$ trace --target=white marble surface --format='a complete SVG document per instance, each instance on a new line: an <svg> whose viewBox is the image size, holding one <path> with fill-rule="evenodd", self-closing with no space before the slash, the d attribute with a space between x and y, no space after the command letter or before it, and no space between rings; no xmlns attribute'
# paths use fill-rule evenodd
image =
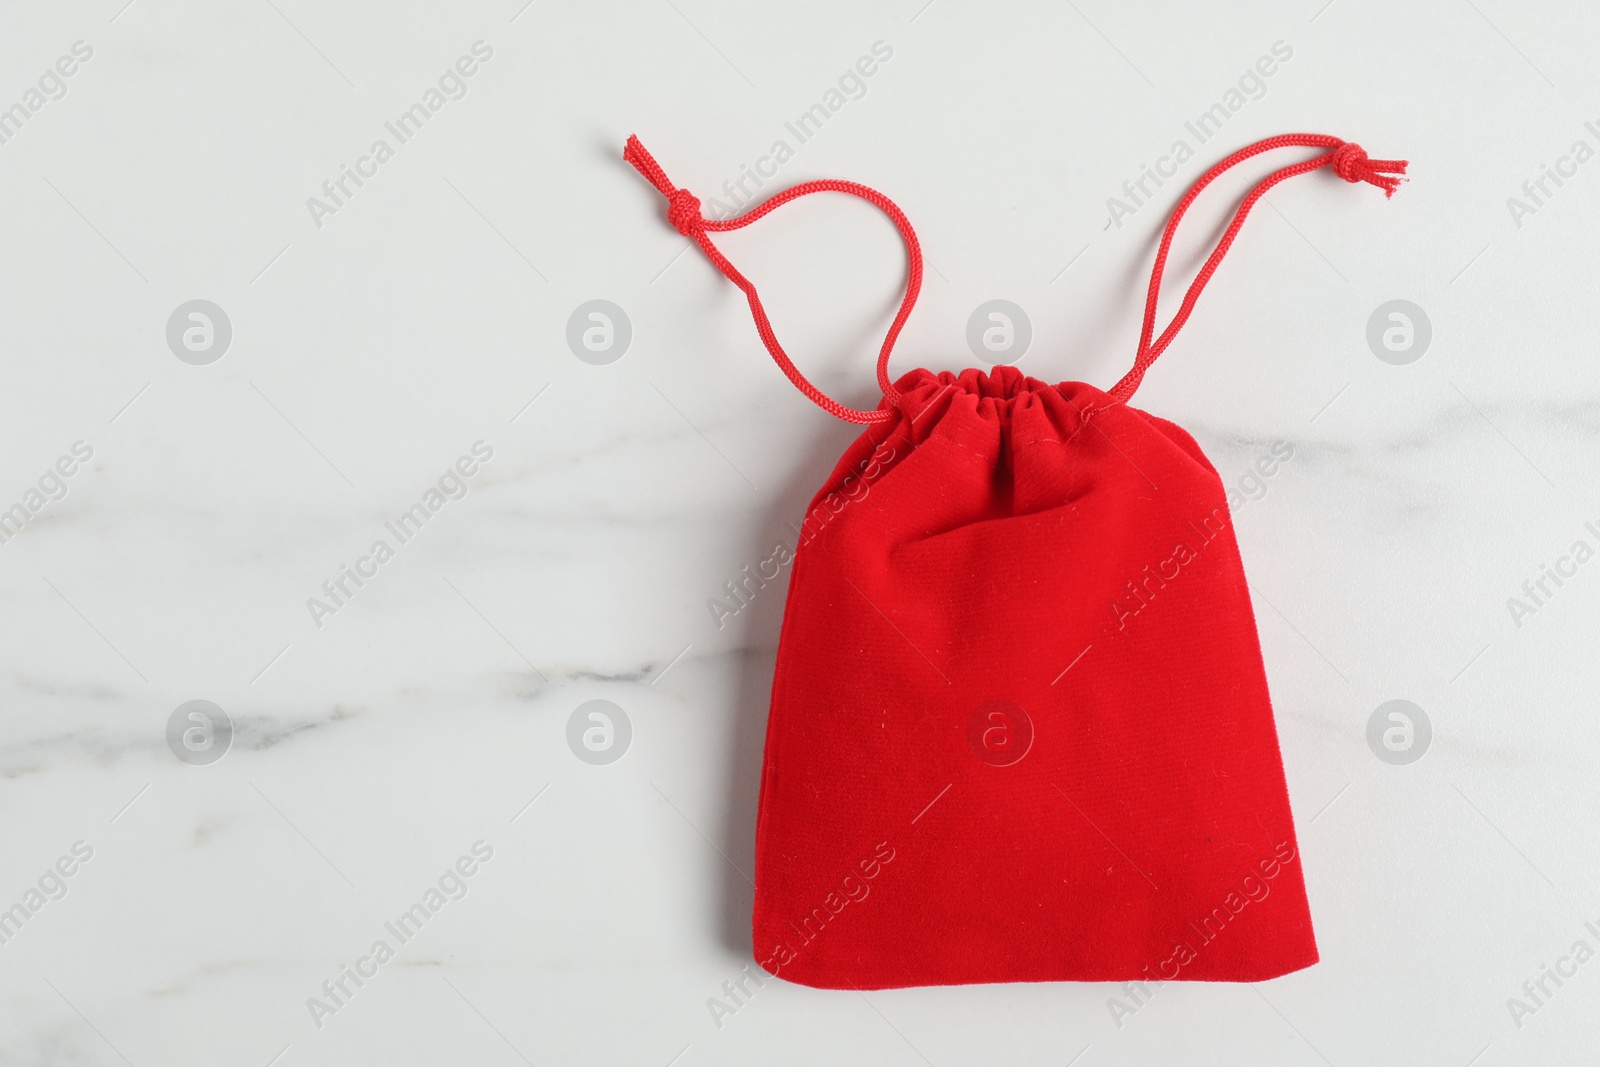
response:
<svg viewBox="0 0 1600 1067"><path fill-rule="evenodd" d="M1518 627L1505 603L1600 522L1595 293L1600 160L1588 161L1518 221L1506 204L1600 121L1599 18L1549 4L1163 4L738 4L719 1L355 5L102 0L8 8L0 18L0 106L17 101L79 40L94 52L0 149L0 506L9 507L80 440L94 455L0 552L0 905L22 902L77 841L93 853L0 949L0 1062L22 1064L698 1064L1595 1063L1600 962L1588 962L1520 1020L1506 1006L1600 922L1594 644L1600 563L1585 564ZM1130 361L1154 238L1181 185L1231 148L1283 130L1324 130L1413 161L1413 181L1391 201L1318 175L1274 191L1138 401L1193 431L1230 483L1279 440L1295 452L1239 515L1323 962L1263 986L1170 985L1118 1027L1104 985L999 986L840 994L771 982L718 1027L706 1005L746 963L755 786L782 593L773 587L719 631L705 602L777 543L852 434L795 393L760 350L739 295L663 223L663 204L618 158L624 136L638 131L680 183L713 195L881 40L894 54L773 181L848 176L888 191L917 223L932 270L895 367L972 365L964 324L983 299L1015 300L1034 324L1027 372L1109 385ZM820 384L848 403L871 405L871 358L893 305L902 259L892 232L861 205L816 201L724 242L764 290L784 340ZM305 604L479 440L494 457L320 629ZM1292 56L1152 202L1112 227L1106 203L1281 40ZM305 203L481 39L493 57L320 228ZM319 1028L306 1005L478 841L493 851L451 900ZM631 749L609 767L581 763L565 743L567 717L588 699L613 700L633 722ZM234 327L224 358L201 367L175 359L163 336L172 309L197 297L218 303ZM220 763L186 766L164 740L172 710L198 698L225 708L237 733ZM572 309L600 297L626 309L634 339L619 363L588 366L563 341ZM1387 766L1366 745L1367 718L1391 698L1425 708L1435 736L1419 763ZM1368 315L1396 297L1426 309L1434 341L1416 363L1381 363L1364 340ZM1222 219L1222 198L1200 204L1183 270Z"/></svg>

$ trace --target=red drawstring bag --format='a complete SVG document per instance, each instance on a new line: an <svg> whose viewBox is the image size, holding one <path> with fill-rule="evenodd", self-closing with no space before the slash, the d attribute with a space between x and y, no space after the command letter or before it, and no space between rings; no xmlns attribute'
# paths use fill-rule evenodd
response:
<svg viewBox="0 0 1600 1067"><path fill-rule="evenodd" d="M1260 981L1318 961L1254 616L1221 480L1192 437L1176 425L1127 405L1148 367L1172 341L1257 200L1280 181L1330 165L1341 178L1394 191L1406 161L1370 160L1359 146L1322 135L1286 135L1258 142L1213 166L1178 204L1159 243L1134 367L1107 393L1083 382L1043 383L1008 366L888 377L888 356L918 294L923 264L909 220L882 194L846 181L799 184L733 220L704 220L694 195L675 187L634 137L624 156L670 200L669 220L747 295L762 340L787 377L822 408L866 427L813 500L795 556L774 676L757 825L753 953L766 972L809 986L859 989L987 982L1173 980ZM876 363L883 400L874 411L849 410L815 390L780 348L753 285L710 243L709 233L742 228L797 197L820 191L846 192L878 206L898 228L910 255L906 293ZM1221 172L1261 152L1295 145L1327 150L1269 175L1247 195L1165 331L1154 338L1156 299L1175 228L1198 193Z"/></svg>

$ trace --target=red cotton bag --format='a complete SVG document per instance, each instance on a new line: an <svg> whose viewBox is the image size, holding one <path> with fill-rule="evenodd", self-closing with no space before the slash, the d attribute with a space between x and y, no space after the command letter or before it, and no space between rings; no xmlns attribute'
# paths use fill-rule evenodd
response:
<svg viewBox="0 0 1600 1067"><path fill-rule="evenodd" d="M1323 168L1394 193L1406 161L1369 159L1359 146L1324 135L1285 135L1258 142L1217 163L1178 203L1158 246L1134 366L1109 392L1081 382L1044 383L1003 364L987 372L914 370L891 383L887 360L920 290L922 255L908 219L887 197L857 183L829 180L798 184L732 220L706 220L694 195L673 185L635 137L624 155L669 201L668 219L746 294L761 340L789 379L824 410L865 427L811 503L794 558L772 689L757 821L753 953L764 971L807 986L862 989L1024 981L1258 981L1308 967L1318 958L1252 605L1221 480L1193 438L1177 425L1128 405L1146 370L1174 339L1255 203L1279 181ZM901 233L910 259L905 295L877 359L881 403L872 411L847 409L814 389L781 349L753 286L712 244L709 234L744 227L795 198L824 190L857 196L881 209ZM1164 332L1155 337L1156 302L1174 231L1197 194L1222 172L1264 151L1300 145L1322 153L1271 173L1246 196Z"/></svg>

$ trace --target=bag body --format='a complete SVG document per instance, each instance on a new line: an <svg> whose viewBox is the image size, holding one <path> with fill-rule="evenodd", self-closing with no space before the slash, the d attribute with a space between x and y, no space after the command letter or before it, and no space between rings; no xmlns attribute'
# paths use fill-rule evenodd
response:
<svg viewBox="0 0 1600 1067"><path fill-rule="evenodd" d="M669 217L747 296L761 337L783 371L821 407L866 426L815 497L800 528L775 667L757 819L753 954L766 972L809 986L848 989L1017 981L1259 981L1312 965L1318 956L1252 605L1221 480L1193 438L1176 425L1127 404L1151 362L1170 344L1254 203L1276 182L1323 167L1392 192L1404 161L1370 161L1358 147L1323 135L1288 135L1242 149L1207 172L1173 212L1157 255L1135 367L1108 393L1082 382L1046 383L1008 367L887 377L888 356L921 285L920 250L905 215L874 190L837 180L795 186L735 220L702 220L694 196L674 187L634 138L625 156L670 199ZM878 359L883 401L875 411L850 410L815 391L779 347L753 286L717 250L706 234L747 225L788 200L817 191L845 192L876 203L899 229L911 257L905 297ZM1247 196L1165 332L1154 337L1155 302L1173 234L1189 203L1220 172L1260 152L1297 144L1330 151L1273 173Z"/></svg>
<svg viewBox="0 0 1600 1067"><path fill-rule="evenodd" d="M1129 407L1082 383L1045 384L1002 365L989 374L915 372L899 380L898 419L868 431L847 451L806 517L790 580L769 715L757 830L753 948L767 971L810 986L866 988L980 982L1158 979L1260 980L1310 965L1317 958L1255 623L1221 481L1191 437L1175 425Z"/></svg>

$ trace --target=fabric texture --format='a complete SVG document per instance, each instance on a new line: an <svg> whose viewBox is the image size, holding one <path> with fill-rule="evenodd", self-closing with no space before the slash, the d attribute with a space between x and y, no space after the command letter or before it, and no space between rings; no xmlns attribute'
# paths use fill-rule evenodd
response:
<svg viewBox="0 0 1600 1067"><path fill-rule="evenodd" d="M754 954L769 972L806 985L841 988L1022 981L1164 979L1256 981L1305 967L1318 960L1252 609L1221 481L1187 432L1081 383L1046 384L1003 365L989 374L915 371L899 379L894 421L867 430L845 454L809 509L793 564L769 715L756 844Z"/></svg>

